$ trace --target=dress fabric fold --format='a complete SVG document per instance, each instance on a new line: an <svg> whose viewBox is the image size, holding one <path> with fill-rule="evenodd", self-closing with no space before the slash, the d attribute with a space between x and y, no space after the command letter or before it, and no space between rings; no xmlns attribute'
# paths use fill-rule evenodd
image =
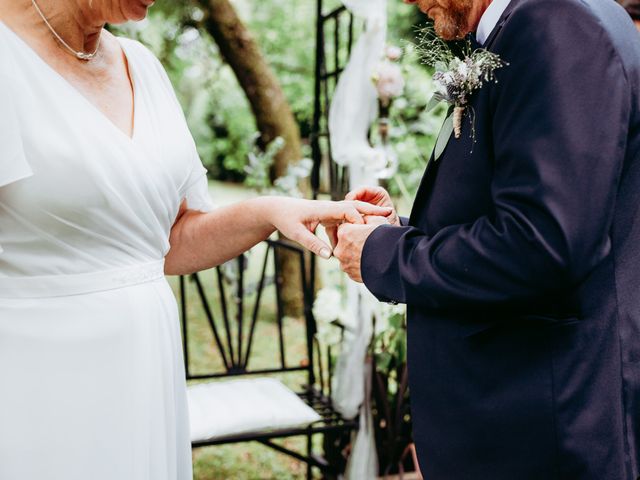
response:
<svg viewBox="0 0 640 480"><path fill-rule="evenodd" d="M4 42L0 42L0 58L6 61L0 71L0 85L8 87L0 89L0 103L4 112L0 116L0 145L2 145L2 154L0 158L0 187L32 175L33 172L25 156L20 128L13 100L14 92L9 89L15 79L11 78L15 71L11 62L11 58L6 50L7 46Z"/></svg>

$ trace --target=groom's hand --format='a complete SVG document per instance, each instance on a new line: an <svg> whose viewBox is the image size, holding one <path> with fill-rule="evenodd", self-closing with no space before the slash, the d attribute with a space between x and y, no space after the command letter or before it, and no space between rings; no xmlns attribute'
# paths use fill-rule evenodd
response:
<svg viewBox="0 0 640 480"><path fill-rule="evenodd" d="M264 206L264 215L270 224L288 238L300 244L317 255L327 259L331 257L331 249L314 234L319 224L329 229L344 223L365 224L368 217L373 216L380 216L385 219L391 212L390 208L376 206L365 202L353 201L332 202L328 201L316 201L279 197L263 197L260 204Z"/></svg>
<svg viewBox="0 0 640 480"><path fill-rule="evenodd" d="M359 201L369 203L381 207L387 207L392 209L392 214L387 218L392 225L400 226L400 220L395 209L393 202L388 192L384 188L376 186L377 187L363 187L352 191L346 195L345 199L351 201Z"/></svg>
<svg viewBox="0 0 640 480"><path fill-rule="evenodd" d="M386 218L378 216L366 216L366 225L344 223L337 228L337 245L335 246L333 254L340 262L342 270L354 281L362 283L361 268L361 261L362 251L365 243L370 234L379 226L383 224L389 224Z"/></svg>

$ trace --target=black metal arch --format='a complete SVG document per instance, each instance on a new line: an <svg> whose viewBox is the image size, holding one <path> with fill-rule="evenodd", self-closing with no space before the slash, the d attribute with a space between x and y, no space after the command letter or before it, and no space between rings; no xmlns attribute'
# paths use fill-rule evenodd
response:
<svg viewBox="0 0 640 480"><path fill-rule="evenodd" d="M314 96L314 109L313 126L311 136L312 156L314 163L311 178L312 191L315 199L321 193L330 193L332 200L341 200L347 192L348 186L348 173L346 167L340 167L332 161L331 149L328 128L328 118L331 96L337 84L339 76L348 60L353 44L355 26L353 16L343 4L325 11L325 5L330 2L326 0L317 0L315 87ZM323 182L323 175L329 176Z"/></svg>

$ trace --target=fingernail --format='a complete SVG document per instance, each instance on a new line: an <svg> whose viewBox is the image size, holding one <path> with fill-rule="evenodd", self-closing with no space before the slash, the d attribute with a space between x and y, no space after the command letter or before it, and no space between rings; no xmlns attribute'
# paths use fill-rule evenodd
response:
<svg viewBox="0 0 640 480"><path fill-rule="evenodd" d="M331 252L329 249L325 248L323 248L320 252L320 256L325 259L327 259L331 258Z"/></svg>

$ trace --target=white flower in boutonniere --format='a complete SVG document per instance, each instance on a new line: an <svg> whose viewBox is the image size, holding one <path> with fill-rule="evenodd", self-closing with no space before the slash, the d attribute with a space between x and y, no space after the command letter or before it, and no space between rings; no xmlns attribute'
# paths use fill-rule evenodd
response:
<svg viewBox="0 0 640 480"><path fill-rule="evenodd" d="M463 49L463 57L459 58L452 51L448 44L438 37L431 25L422 30L418 47L423 63L432 66L435 70L433 77L437 90L426 108L430 111L443 101L449 105L449 110L444 124L436 142L434 157L435 161L440 157L452 133L456 139L461 137L462 122L469 105L470 98L474 92L482 87L485 82L495 81L495 71L508 64L497 55L485 49L472 49L471 43L468 39ZM471 114L472 136L475 131Z"/></svg>

